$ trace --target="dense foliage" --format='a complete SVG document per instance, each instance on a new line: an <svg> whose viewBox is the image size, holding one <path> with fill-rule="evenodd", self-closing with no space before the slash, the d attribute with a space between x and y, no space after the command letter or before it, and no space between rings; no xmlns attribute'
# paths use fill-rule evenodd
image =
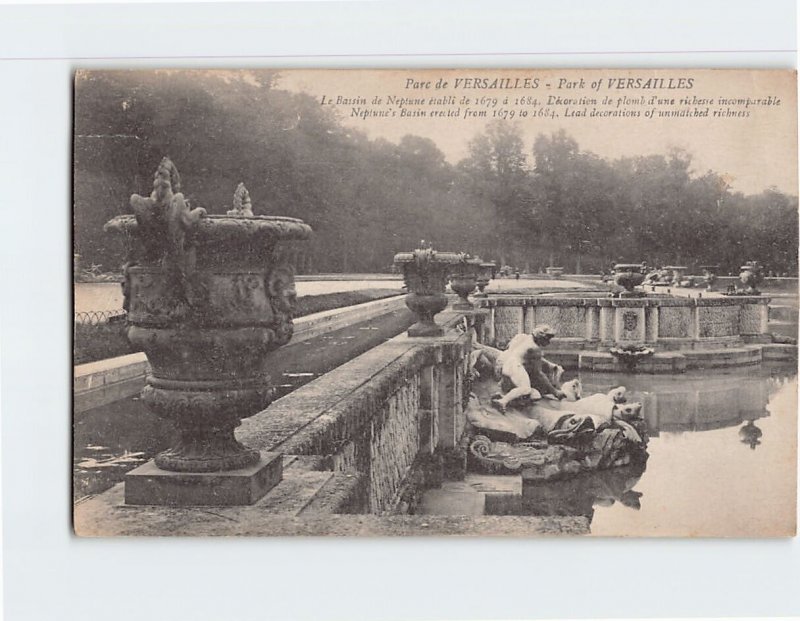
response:
<svg viewBox="0 0 800 621"><path fill-rule="evenodd" d="M118 269L123 253L101 229L106 220L126 210L131 192L149 193L153 171L164 154L175 160L191 203L218 214L230 209L234 188L242 180L252 194L254 213L302 217L315 229L315 238L296 266L300 272L387 271L395 252L415 248L423 238L442 250L469 251L496 261L535 271L551 263L582 271L606 269L618 261L658 264L721 264L723 272L735 272L746 259L760 260L769 271L797 273L797 198L771 189L750 197L731 191L721 174L693 172L690 154L681 151L609 161L585 151L565 132L538 136L533 145L525 145L518 127L498 121L472 140L468 158L452 166L431 139L407 135L397 145L345 127L310 96L276 89L274 72L179 72L164 72L99 72L80 75L75 90L75 249L84 265L99 264L106 270Z"/></svg>

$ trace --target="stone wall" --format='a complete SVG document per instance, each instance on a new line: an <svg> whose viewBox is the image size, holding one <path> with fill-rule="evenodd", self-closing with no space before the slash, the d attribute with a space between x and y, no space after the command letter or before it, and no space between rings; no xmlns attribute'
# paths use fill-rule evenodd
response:
<svg viewBox="0 0 800 621"><path fill-rule="evenodd" d="M391 507L420 449L420 375L415 375L402 387L392 395L372 419L369 426L363 433L363 442L367 445L369 488L369 502L370 512L375 512Z"/></svg>
<svg viewBox="0 0 800 621"><path fill-rule="evenodd" d="M659 309L659 323L658 338L690 338L691 334L692 316L692 308L685 306L666 306Z"/></svg>
<svg viewBox="0 0 800 621"><path fill-rule="evenodd" d="M464 428L463 391L472 339L470 327L480 328L481 312L451 313L441 313L436 319L446 325L445 335L437 338L410 338L404 334L376 347L287 395L253 417L245 418L236 436L248 446L262 450L307 456L317 468L358 475L365 489L355 495L363 504L348 510L375 513L393 512L404 486L418 458L456 450Z"/></svg>

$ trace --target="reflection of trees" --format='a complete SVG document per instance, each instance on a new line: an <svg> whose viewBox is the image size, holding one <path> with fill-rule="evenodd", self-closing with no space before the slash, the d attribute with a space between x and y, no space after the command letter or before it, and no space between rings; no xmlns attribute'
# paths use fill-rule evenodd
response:
<svg viewBox="0 0 800 621"><path fill-rule="evenodd" d="M574 478L562 481L527 483L523 477L522 495L506 494L487 494L485 501L485 515L568 516L584 516L592 519L595 506L609 506L618 502L629 508L639 510L642 493L633 490L645 470L645 464L633 464L626 466L580 474Z"/></svg>

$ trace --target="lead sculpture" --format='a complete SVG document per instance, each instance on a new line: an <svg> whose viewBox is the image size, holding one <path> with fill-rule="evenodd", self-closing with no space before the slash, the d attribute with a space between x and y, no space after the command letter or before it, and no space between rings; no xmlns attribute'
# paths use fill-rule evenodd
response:
<svg viewBox="0 0 800 621"><path fill-rule="evenodd" d="M539 326L530 334L517 334L504 351L473 341L474 347L470 362L473 389L466 407L468 456L475 469L495 473L524 471L527 481L569 479L579 473L646 462L648 437L640 403L628 402L626 389L620 385L607 392L584 396L580 380L576 378L563 382L564 368L545 359L541 352L553 336L553 330L547 326Z"/></svg>

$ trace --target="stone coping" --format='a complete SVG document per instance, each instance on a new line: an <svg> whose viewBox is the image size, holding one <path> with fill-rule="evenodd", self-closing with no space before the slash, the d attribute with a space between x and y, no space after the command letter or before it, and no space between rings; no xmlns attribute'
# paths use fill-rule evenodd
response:
<svg viewBox="0 0 800 621"><path fill-rule="evenodd" d="M80 415L96 407L102 406L138 394L144 386L146 376L151 369L144 352L132 354L75 366L73 373L73 415Z"/></svg>
<svg viewBox="0 0 800 621"><path fill-rule="evenodd" d="M362 428L389 397L424 367L464 358L471 336L450 329L441 337L411 338L404 334L375 347L288 394L257 414L244 420L236 432L237 439L254 449L304 455L330 454ZM445 325L452 325L465 317L465 312L442 313Z"/></svg>
<svg viewBox="0 0 800 621"><path fill-rule="evenodd" d="M291 343L301 342L351 323L357 323L389 312L404 307L406 294L401 294L354 305L327 310L302 317L293 320L294 331Z"/></svg>
<svg viewBox="0 0 800 621"><path fill-rule="evenodd" d="M75 390L82 389L90 389L97 385L92 383L93 378L96 381L102 379L109 372L119 370L125 370L134 367L139 367L147 364L147 358L143 351L112 358L100 360L75 366L73 375L75 382L74 386Z"/></svg>
<svg viewBox="0 0 800 621"><path fill-rule="evenodd" d="M200 245L212 242L228 241L237 243L254 242L264 240L308 240L312 233L311 227L301 220L296 218L277 216L234 216L222 214L206 214L198 220L195 231L196 239ZM139 226L135 216L130 213L114 217L104 226L104 230L120 234L136 234Z"/></svg>
<svg viewBox="0 0 800 621"><path fill-rule="evenodd" d="M770 298L766 296L740 296L695 298L673 297L613 298L605 297L546 297L535 295L524 295L514 294L506 295L491 293L489 298L480 298L476 300L476 305L482 308L488 308L508 306L552 306L575 307L619 307L623 308L662 307L712 307L739 306L743 304L769 304Z"/></svg>
<svg viewBox="0 0 800 621"><path fill-rule="evenodd" d="M177 508L148 506L128 506L124 504L123 484L119 484L102 494L79 503L74 508L73 524L76 535L84 537L146 536L150 537L201 536L274 537L293 536L451 536L514 537L588 535L590 531L589 521L586 517L471 516L338 514L313 511L314 499L324 477L328 480L343 475L309 471L288 476L261 501L252 506L236 507Z"/></svg>

